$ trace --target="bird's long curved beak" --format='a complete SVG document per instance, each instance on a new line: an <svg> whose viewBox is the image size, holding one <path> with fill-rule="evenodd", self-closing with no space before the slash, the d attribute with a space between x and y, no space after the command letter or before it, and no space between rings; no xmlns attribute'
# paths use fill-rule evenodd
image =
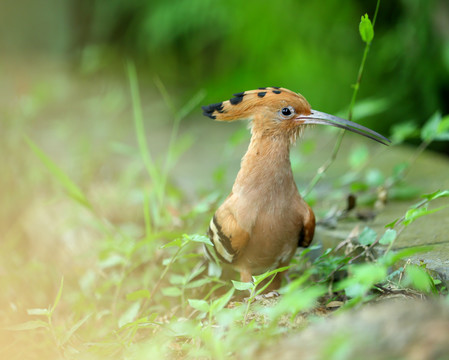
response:
<svg viewBox="0 0 449 360"><path fill-rule="evenodd" d="M370 129L356 123L329 114L314 110L311 110L311 115L301 115L296 118L296 122L297 121L304 125L309 124L328 125L351 131L369 138L378 142L385 145L390 145L388 144L392 142L389 139L378 133Z"/></svg>

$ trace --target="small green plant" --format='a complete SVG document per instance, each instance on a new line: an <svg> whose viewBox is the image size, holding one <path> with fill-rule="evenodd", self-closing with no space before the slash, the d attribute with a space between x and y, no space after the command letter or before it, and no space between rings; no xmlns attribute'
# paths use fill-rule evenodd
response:
<svg viewBox="0 0 449 360"><path fill-rule="evenodd" d="M199 318L203 318L204 316L208 315L208 324L211 325L213 324L214 320L230 301L234 293L234 288L231 288L226 294L222 296L208 302L208 301L201 299L188 299L189 305L194 309L200 312Z"/></svg>
<svg viewBox="0 0 449 360"><path fill-rule="evenodd" d="M247 304L244 316L244 322L246 322L249 310L252 303L253 303L257 296L261 295L268 287L274 279L277 274L285 271L289 269L289 267L282 267L271 271L268 271L261 275L253 276L253 282L248 283L237 281L232 280L233 285L236 290L243 291L249 291L249 296L247 300ZM260 288L259 285L263 285Z"/></svg>
<svg viewBox="0 0 449 360"><path fill-rule="evenodd" d="M336 285L335 290L338 291L344 289L347 296L352 299L351 304L369 300L371 298L366 296L368 291L372 290L376 284L387 281L392 281L394 276L387 276L392 266L396 264L402 259L406 259L415 254L431 250L433 246L425 246L409 248L395 252L391 250L395 241L400 235L402 231L419 217L426 216L443 209L449 206L445 205L434 209L428 209L428 205L433 201L440 198L449 196L448 190L444 190L421 196L425 199L411 206L404 216L395 220L391 223L386 225L387 228L383 235L379 237L373 229L365 228L358 237L358 242L365 248L362 252L356 255L351 255L339 260L338 264L330 273L326 279L332 278L336 272L347 268L350 274L348 278ZM435 278L434 280L424 263L419 266L413 265L406 272L408 280L406 284L413 285L416 289L425 293L439 294L435 287L442 282ZM378 244L380 244L386 247L384 253L374 263L360 264L356 264L356 261L360 259ZM394 272L393 275L399 276L401 273ZM329 250L324 256L325 257L332 252ZM397 284L401 283L399 278ZM321 262L322 258L317 260Z"/></svg>
<svg viewBox="0 0 449 360"><path fill-rule="evenodd" d="M309 315L316 307L328 313L326 306L331 302L340 302L342 310L371 300L386 291L414 291L422 296L440 296L447 293L445 286L424 263L412 263L410 257L431 248L419 247L395 250L395 243L405 229L419 219L446 208L446 204L435 206L436 201L449 197L449 189L426 194L400 217L389 223L384 231L376 231L368 226L355 236L331 249L325 249L314 259L309 256L318 246L307 249L294 259L291 266L273 270L253 278L253 282L246 283L218 278L217 273L207 274L206 264L199 249L203 244L212 245L204 234L205 222L222 193L216 190L198 199L188 197L170 181L170 172L191 143L191 137L180 135L179 128L184 118L195 108L204 96L202 91L198 92L178 111L162 82L156 78L155 84L174 120L172 125L165 155L157 159L150 150L141 102L137 72L133 64L129 61L126 66L131 94L131 104L138 150L129 150L146 172L144 185L137 190L142 208L142 215L134 220L131 229L100 214L90 192L70 178L61 167L30 138L24 138L30 149L66 193L70 204L88 214L83 224L94 228L91 262L65 274L59 285L59 270L25 257L14 259L19 275L25 278L39 266L44 268L52 287L58 288L56 296L51 295L48 308L34 306L21 308L21 303L4 304L25 315L25 320L6 328L14 336L11 342L29 345L34 357L43 346L59 358L120 358L139 359L156 358L197 359L254 358L259 351L292 330L306 326ZM372 154L366 146L357 146L348 158L349 170L339 181L338 186L347 187L363 202L373 204L379 196L376 190L385 189L389 199L416 198L417 191L407 186L405 179L419 154L433 142L449 139L449 117L435 113L421 129L409 121L393 127L392 138L394 144L400 144L409 139L421 139L421 144L406 164L398 164L390 174L371 167ZM372 113L391 106L387 100L356 102L367 55L374 37L374 26L379 5L378 1L373 22L364 14L358 26L365 48L349 108L349 119L361 113ZM278 273L288 271L290 280L279 291L282 296L259 302L258 298ZM305 193L319 205L320 199L313 190L337 155L343 136L341 132L329 161L320 168ZM240 130L231 138L223 156L225 162L234 148L248 133ZM217 187L223 186L226 173L224 165L214 174ZM314 142L300 144L309 152L314 150ZM246 301L236 301L235 294L248 294ZM306 162L296 158L293 165L299 167ZM373 250L382 247L383 254L375 256ZM42 304L42 294L34 300ZM131 176L130 184L138 177ZM330 192L323 191L325 198Z"/></svg>
<svg viewBox="0 0 449 360"><path fill-rule="evenodd" d="M55 347L60 355L64 357L65 352L71 348L68 345L69 341L78 330L82 326L88 321L92 314L88 314L74 324L69 328L64 328L62 329L54 325L55 311L60 301L63 292L64 278L62 278L58 292L52 305L48 308L39 308L27 309L27 315L35 317L44 317L46 320L33 320L12 326L8 327L7 330L14 331L30 331L38 329L45 329L49 333Z"/></svg>
<svg viewBox="0 0 449 360"><path fill-rule="evenodd" d="M130 85L134 118L135 129L139 147L139 151L146 170L151 181L152 191L146 193L147 203L151 211L152 222L159 228L163 225L167 225L170 221L170 215L167 211L166 204L166 198L169 173L179 157L192 143L191 139L185 137L181 138L178 136L180 123L185 117L195 109L205 96L204 91L200 91L196 94L183 106L178 110L160 79L156 78L155 83L174 118L174 122L172 128L165 158L162 165L158 165L153 158L147 143L146 133L144 126L137 73L134 64L128 60L126 67ZM147 221L147 228L151 223Z"/></svg>

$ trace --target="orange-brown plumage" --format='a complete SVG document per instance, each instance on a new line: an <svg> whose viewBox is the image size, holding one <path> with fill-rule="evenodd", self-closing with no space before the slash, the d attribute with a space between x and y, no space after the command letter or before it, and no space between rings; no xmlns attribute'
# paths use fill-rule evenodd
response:
<svg viewBox="0 0 449 360"><path fill-rule="evenodd" d="M288 265L298 246L308 247L313 238L315 227L315 217L310 207L301 197L294 181L289 155L291 146L307 124L327 124L345 128L369 137L382 143L389 140L379 134L351 122L312 110L309 104L303 96L284 88L268 87L236 94L229 100L203 107L204 115L220 121L230 121L244 119L250 120L252 137L248 149L241 162L241 167L230 194L216 212L211 221L208 234L214 245L214 249L220 260L230 264L241 273L241 281L252 281L252 276L273 269ZM277 276L271 285L271 290L280 287L281 276Z"/></svg>

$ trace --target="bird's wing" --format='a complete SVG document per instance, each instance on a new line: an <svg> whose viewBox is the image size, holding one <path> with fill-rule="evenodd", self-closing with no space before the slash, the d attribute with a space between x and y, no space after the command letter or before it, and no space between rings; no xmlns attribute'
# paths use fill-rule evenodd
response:
<svg viewBox="0 0 449 360"><path fill-rule="evenodd" d="M314 236L315 226L315 216L312 210L308 204L306 204L306 208L304 209L308 210L304 213L303 223L303 227L300 231L298 241L298 247L308 247L312 241Z"/></svg>
<svg viewBox="0 0 449 360"><path fill-rule="evenodd" d="M238 223L235 217L230 210L222 206L215 214L209 225L208 235L214 246L215 251L219 259L227 263L234 263L245 248L248 242L250 236L248 232L243 229Z"/></svg>

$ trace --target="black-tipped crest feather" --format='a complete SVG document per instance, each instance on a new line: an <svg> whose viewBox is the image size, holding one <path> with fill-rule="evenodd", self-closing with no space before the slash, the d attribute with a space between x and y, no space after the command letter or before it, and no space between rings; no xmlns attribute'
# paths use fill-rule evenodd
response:
<svg viewBox="0 0 449 360"><path fill-rule="evenodd" d="M221 101L220 103L216 103L204 106L202 106L203 114L204 115L209 117L213 119L217 118L216 117L213 113L215 111L222 113L223 111L223 104Z"/></svg>

